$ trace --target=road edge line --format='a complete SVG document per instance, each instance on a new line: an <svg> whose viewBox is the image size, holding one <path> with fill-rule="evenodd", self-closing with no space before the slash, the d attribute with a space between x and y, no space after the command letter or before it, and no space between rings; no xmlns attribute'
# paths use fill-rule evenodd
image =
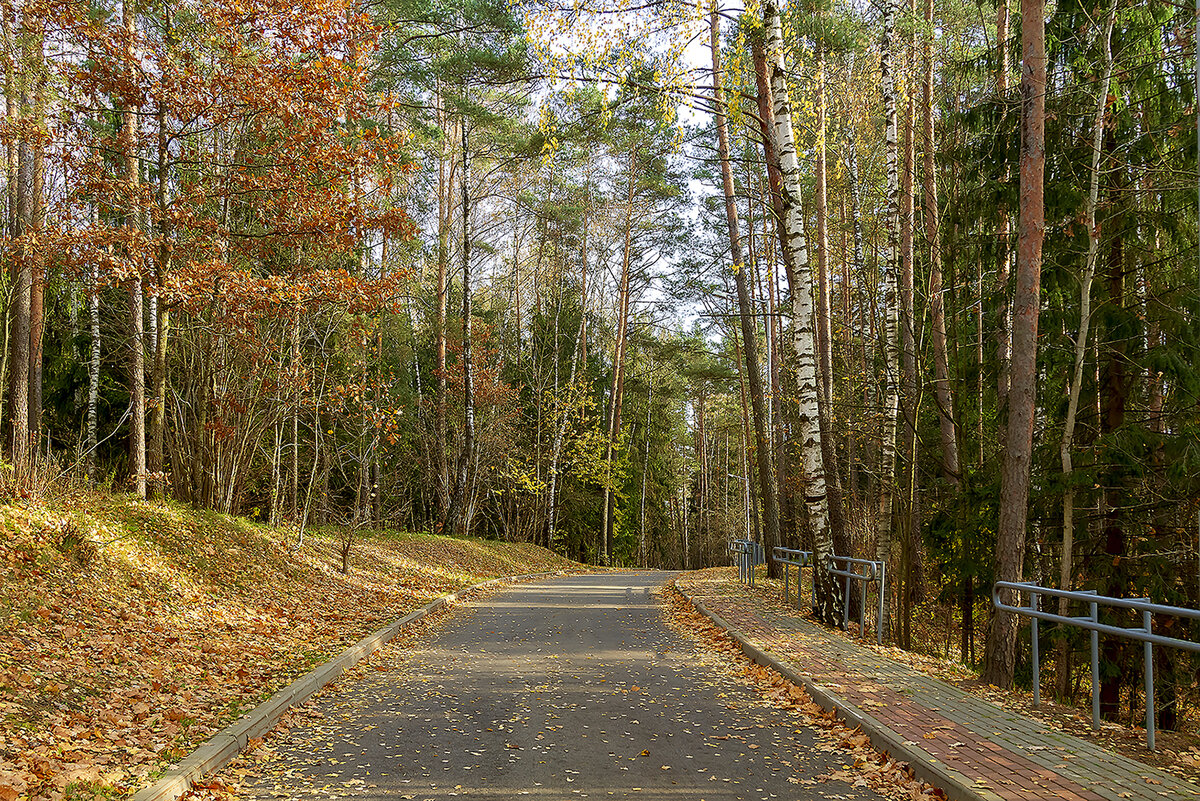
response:
<svg viewBox="0 0 1200 801"><path fill-rule="evenodd" d="M564 571L550 571L541 573L497 577L442 596L358 641L344 650L336 657L312 670L276 692L269 698L197 747L185 758L172 766L154 782L130 797L130 801L174 801L191 790L196 781L225 766L245 748L249 741L270 731L290 708L303 702L362 660L380 649L410 624L463 597L496 584L562 575Z"/></svg>
<svg viewBox="0 0 1200 801"><path fill-rule="evenodd" d="M761 665L771 668L795 684L804 688L816 703L826 710L833 711L846 722L862 729L877 750L886 751L908 762L917 777L943 790L951 801L1002 801L999 795L975 784L972 780L918 747L909 746L903 738L869 714L843 699L808 676L754 643L736 627L678 586L677 580L672 580L671 587L699 612L728 634L748 658Z"/></svg>

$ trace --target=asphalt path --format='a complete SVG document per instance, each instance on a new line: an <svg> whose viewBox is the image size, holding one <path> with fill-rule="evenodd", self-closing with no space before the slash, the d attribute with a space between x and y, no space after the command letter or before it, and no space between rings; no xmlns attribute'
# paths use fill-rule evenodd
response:
<svg viewBox="0 0 1200 801"><path fill-rule="evenodd" d="M645 571L565 577L514 586L465 606L426 643L407 648L389 647L369 668L318 698L314 718L268 744L267 754L242 781L247 797L313 799L515 799L636 798L648 801L761 799L878 798L869 790L819 778L841 767L845 757L791 713L770 708L755 691L663 621L660 587L669 574Z"/></svg>

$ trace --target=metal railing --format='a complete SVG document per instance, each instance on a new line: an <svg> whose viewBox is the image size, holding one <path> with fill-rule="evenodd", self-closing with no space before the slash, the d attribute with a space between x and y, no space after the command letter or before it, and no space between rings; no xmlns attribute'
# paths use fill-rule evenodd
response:
<svg viewBox="0 0 1200 801"><path fill-rule="evenodd" d="M850 582L855 581L861 585L859 632L865 634L867 585L874 583L878 588L876 628L876 639L878 644L882 644L882 623L884 615L886 568L882 562L833 555L827 569L832 576L842 577L844 582L843 626L849 623L849 604ZM813 552L777 547L772 552L773 560L784 565L784 603L788 603L790 597L789 566L797 566L796 595L797 609L801 604L803 567L815 568ZM815 597L815 573L811 580L811 597ZM855 569L861 567L862 573Z"/></svg>
<svg viewBox="0 0 1200 801"><path fill-rule="evenodd" d="M1011 612L1031 619L1033 702L1040 705L1040 665L1038 621L1044 620L1088 630L1091 634L1092 723L1094 729L1100 728L1100 697L1099 635L1103 634L1143 642L1147 748L1155 751L1155 704L1153 658L1153 644L1200 653L1200 642L1153 634L1153 615L1157 614L1200 621L1200 610L1151 603L1149 599L1119 598L1098 595L1095 591L1067 591L1044 587L1026 582L995 582L992 593L993 606L998 610ZM1089 614L1081 616L1066 616L1040 610L1039 601L1043 595L1088 604ZM1124 627L1100 623L1100 606L1141 611L1142 627ZM1000 602L1000 592L1007 589L1017 592L1016 606ZM1022 592L1029 595L1029 606L1020 605Z"/></svg>
<svg viewBox="0 0 1200 801"><path fill-rule="evenodd" d="M779 547L774 547L772 554L773 561L784 565L784 587L783 600L786 605L789 600L789 580L790 566L797 566L796 593L796 605L798 610L801 605L801 594L802 568L813 566L812 552Z"/></svg>
<svg viewBox="0 0 1200 801"><path fill-rule="evenodd" d="M886 567L884 562L833 555L829 558L834 564L829 565L829 573L834 576L842 576L844 583L843 608L843 626L848 625L850 605L850 581L857 581L860 585L860 636L865 634L865 628L867 601L867 585L873 583L877 586L877 604L875 628L877 644L882 644L885 598L886 600ZM863 572L856 572L855 567L861 568Z"/></svg>
<svg viewBox="0 0 1200 801"><path fill-rule="evenodd" d="M738 569L738 580L754 587L754 568L758 565L765 564L765 553L762 545L747 539L739 539L730 541L729 550L734 555Z"/></svg>

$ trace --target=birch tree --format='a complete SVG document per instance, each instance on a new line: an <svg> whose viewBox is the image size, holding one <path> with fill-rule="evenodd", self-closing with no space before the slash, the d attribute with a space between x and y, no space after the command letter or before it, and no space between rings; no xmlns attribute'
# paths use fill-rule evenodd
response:
<svg viewBox="0 0 1200 801"><path fill-rule="evenodd" d="M885 117L885 150L887 210L885 239L880 259L885 285L885 359L883 421L880 451L879 514L877 525L876 559L887 564L891 557L895 479L896 441L900 406L898 385L900 361L898 330L898 252L900 233L900 200L898 166L899 148L897 118L897 95L894 70L898 0L888 0L884 17L884 30L880 59L881 85ZM886 619L879 624L886 631L888 627ZM884 604L885 619L888 615L888 605Z"/></svg>
<svg viewBox="0 0 1200 801"><path fill-rule="evenodd" d="M821 387L818 376L813 288L804 228L800 170L794 133L784 57L784 44L779 9L774 0L768 0L763 7L764 23L767 33L767 51L774 120L774 146L779 162L786 243L795 267L791 277L792 317L801 468L804 484L805 503L814 544L816 596L814 600L814 611L818 619L829 625L839 625L842 601L837 583L825 568L830 565L833 549L825 466L821 447L820 404Z"/></svg>

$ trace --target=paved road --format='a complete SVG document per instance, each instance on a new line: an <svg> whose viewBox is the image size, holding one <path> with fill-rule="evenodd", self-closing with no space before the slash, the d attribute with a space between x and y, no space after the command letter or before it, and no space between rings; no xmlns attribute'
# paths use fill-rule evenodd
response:
<svg viewBox="0 0 1200 801"><path fill-rule="evenodd" d="M878 798L864 788L852 788L843 782L804 783L841 766L842 756L824 745L791 714L764 707L753 691L700 659L694 645L662 623L659 589L667 573L641 572L567 577L516 586L471 605L424 646L408 649L390 648L378 668L323 697L317 707L324 717L271 744L279 753L248 778L245 794L262 798L449 799L512 799L637 798L645 801L832 798Z"/></svg>

